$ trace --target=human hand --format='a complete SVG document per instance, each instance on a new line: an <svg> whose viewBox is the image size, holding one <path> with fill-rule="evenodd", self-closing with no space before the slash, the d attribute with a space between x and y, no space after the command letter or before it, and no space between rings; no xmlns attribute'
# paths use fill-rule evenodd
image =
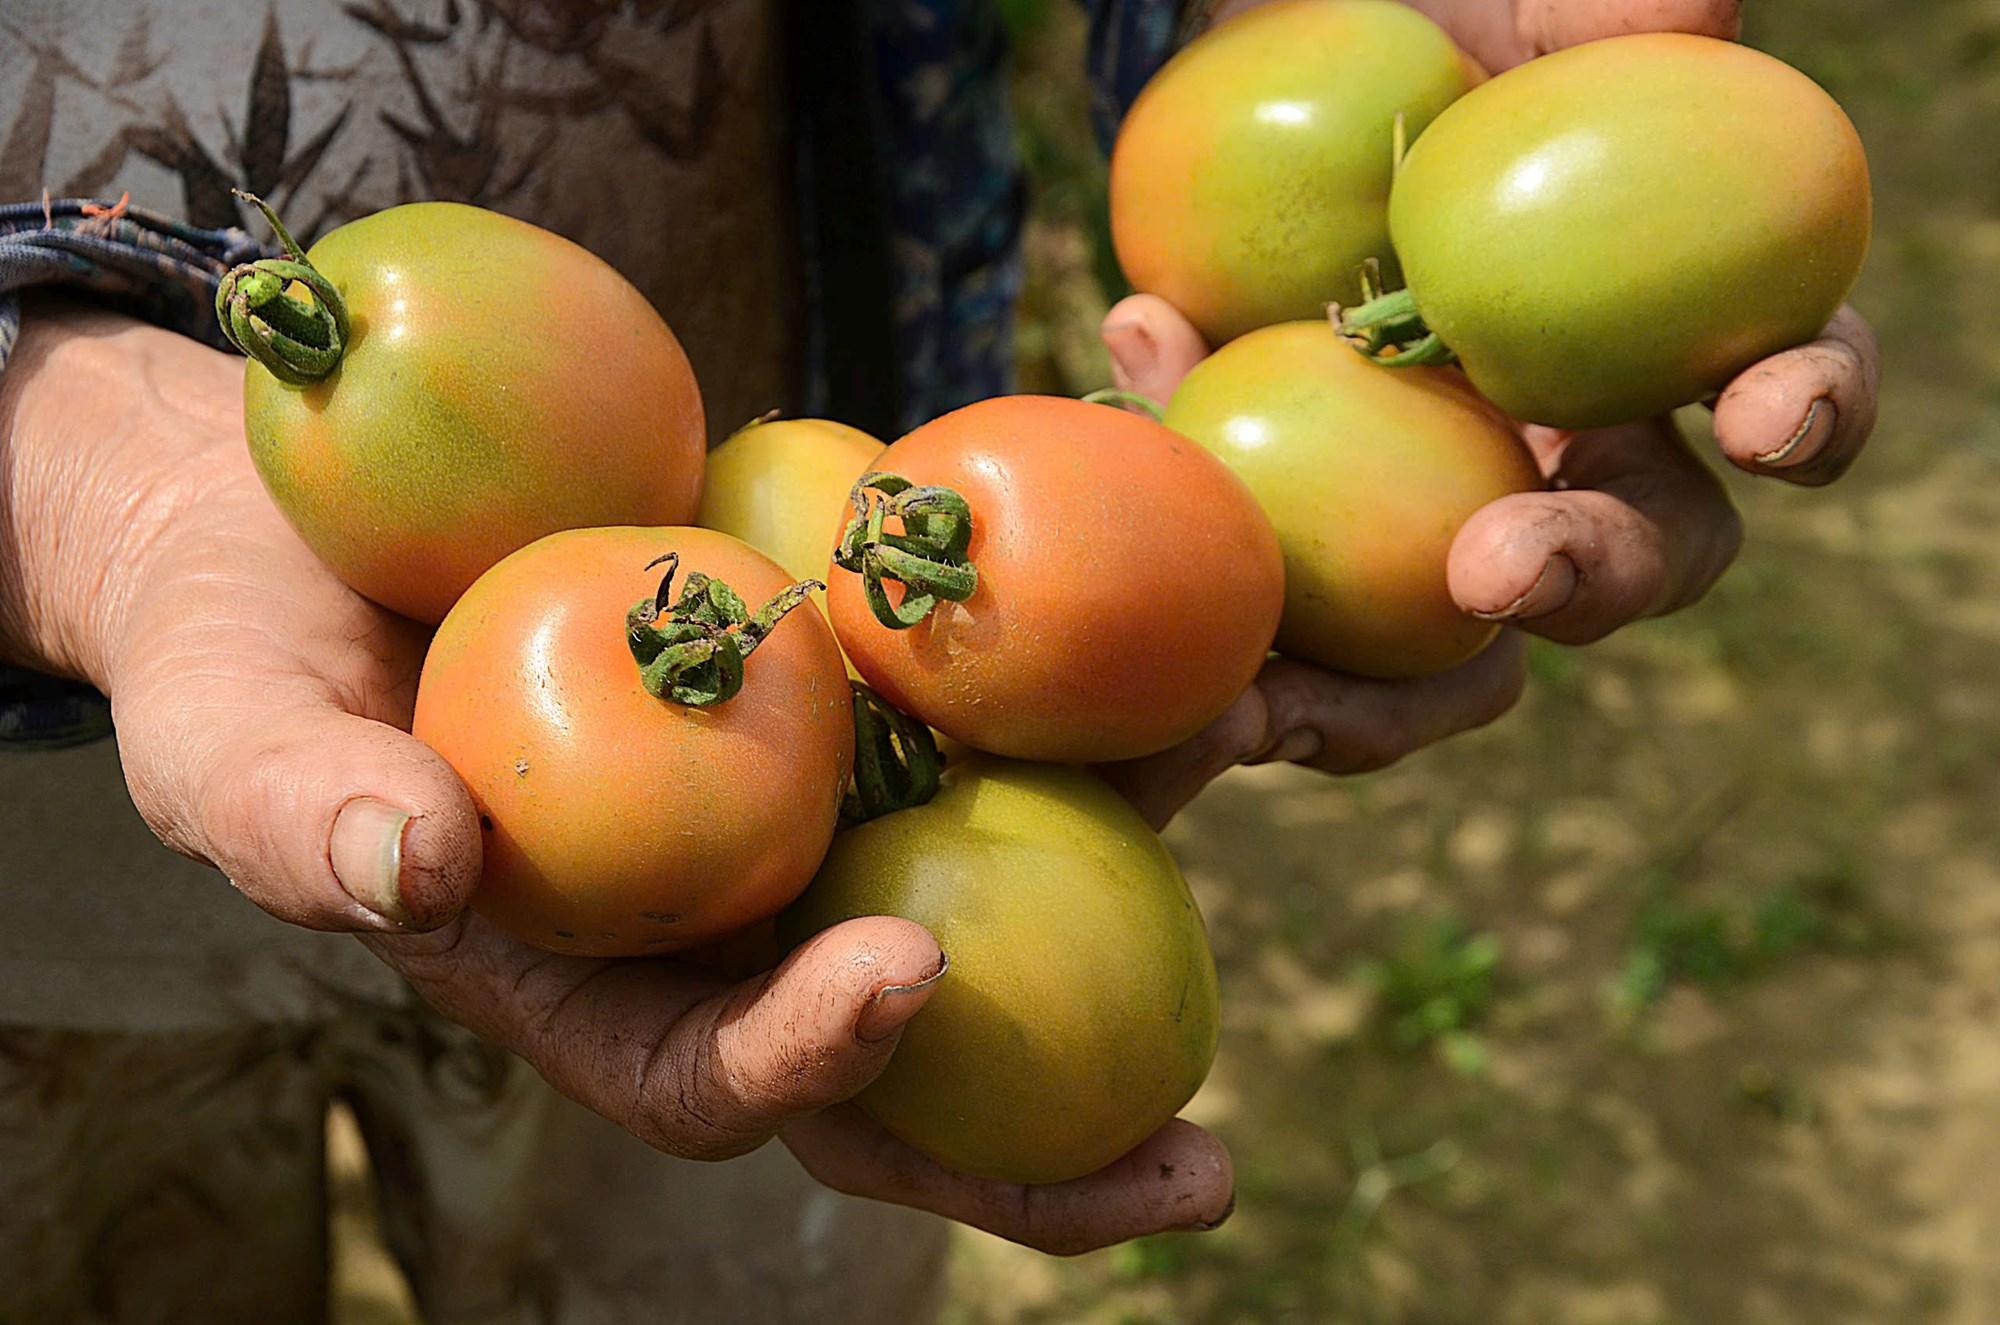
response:
<svg viewBox="0 0 2000 1325"><path fill-rule="evenodd" d="M477 813L454 771L407 732L427 632L355 596L309 553L265 496L242 443L241 360L106 313L49 307L32 309L0 389L0 657L95 682L112 697L121 755L135 803L163 842L220 870L270 913L310 928L353 931L436 1008L525 1058L559 1089L669 1153L715 1160L742 1153L781 1133L807 1170L843 1191L931 1210L1047 1250L1067 1252L1219 1219L1232 1196L1229 1160L1217 1141L1188 1124L1173 1123L1103 1173L1034 1190L955 1175L895 1141L846 1100L879 1072L945 964L923 928L890 917L856 920L822 934L769 972L720 974L715 952L671 960L609 961L560 957L527 947L463 908L481 872Z"/></svg>
<svg viewBox="0 0 2000 1325"><path fill-rule="evenodd" d="M1549 491L1503 497L1474 515L1454 542L1447 577L1455 601L1470 613L1564 643L1589 643L1638 618L1674 611L1697 600L1728 566L1741 543L1741 524L1725 492L1666 418L1576 434L1527 425L1521 431L1549 483ZM1491 649L1455 670L1413 682L1384 682L1341 676L1286 660L1276 660L1232 710L1193 740L1164 754L1105 771L1155 822L1163 822L1205 783L1236 763L1289 759L1338 773L1380 767L1423 744L1490 721L1511 706L1523 686L1520 640L1509 630ZM1742 469L1810 487L1832 482L1855 460L1873 427L1880 367L1876 338L1858 314L1843 308L1818 340L1753 364L1715 402L1715 437L1725 457ZM1568 45L1627 32L1671 30L1734 38L1741 23L1737 0L1409 0L1495 72ZM1113 307L1102 326L1118 386L1164 402L1209 348L1189 321L1156 296L1136 295ZM1240 1L1217 7L1217 19L1251 6Z"/></svg>

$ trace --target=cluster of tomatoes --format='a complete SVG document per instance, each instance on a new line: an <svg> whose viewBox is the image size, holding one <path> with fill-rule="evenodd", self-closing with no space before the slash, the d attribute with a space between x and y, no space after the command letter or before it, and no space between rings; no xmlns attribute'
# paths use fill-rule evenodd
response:
<svg viewBox="0 0 2000 1325"><path fill-rule="evenodd" d="M762 419L706 455L702 401L682 347L642 297L594 256L543 230L471 207L419 203L352 222L303 253L276 223L289 255L232 272L217 299L225 330L247 352L246 431L263 480L308 544L359 593L436 627L413 726L465 779L485 830L479 911L523 940L562 953L647 957L703 947L763 924L793 943L853 915L895 913L930 927L953 967L862 1101L891 1131L960 1170L1024 1182L1062 1181L1109 1163L1174 1114L1202 1082L1216 1047L1217 979L1200 916L1174 862L1146 822L1087 768L1168 750L1221 715L1275 650L1349 673L1412 677L1461 663L1493 636L1450 602L1444 568L1453 534L1478 506L1541 482L1513 419L1581 428L1699 400L1753 360L1816 334L1855 278L1868 232L1866 166L1845 116L1809 81L1765 55L1697 38L1618 38L1543 59L1489 81L1428 19L1388 0L1286 0L1223 23L1168 63L1135 105L1113 154L1113 234L1134 284L1170 299L1218 346L1154 419L1100 402L1026 396L982 400L889 444L831 421ZM562 337L525 338L505 313L526 304Z"/></svg>

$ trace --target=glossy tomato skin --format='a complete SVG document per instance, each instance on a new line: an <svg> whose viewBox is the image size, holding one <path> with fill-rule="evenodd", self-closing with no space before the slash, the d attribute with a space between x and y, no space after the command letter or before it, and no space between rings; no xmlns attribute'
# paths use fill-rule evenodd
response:
<svg viewBox="0 0 2000 1325"><path fill-rule="evenodd" d="M1370 257L1395 272L1387 220L1396 115L1402 113L1410 140L1482 75L1440 28L1405 4L1383 0L1277 0L1223 22L1185 47L1144 88L1121 126L1110 168L1110 204L1115 247L1126 274L1136 289L1162 296L1185 313L1213 345L1260 326L1318 315L1329 301L1352 303L1358 295L1357 270Z"/></svg>
<svg viewBox="0 0 2000 1325"><path fill-rule="evenodd" d="M1483 393L1514 417L1560 427L1596 427L1644 417L1711 396L1754 361L1817 336L1848 294L1864 260L1872 223L1868 167L1860 139L1840 107L1807 77L1772 57L1733 43L1690 35L1654 34L1603 39L1531 61L1486 83L1444 113L1411 149L1391 200L1391 228L1415 304Z"/></svg>
<svg viewBox="0 0 2000 1325"><path fill-rule="evenodd" d="M482 815L485 869L472 906L522 940L558 952L595 955L657 954L699 944L776 913L808 883L830 840L852 757L851 699L838 650L823 618L802 608L787 615L746 662L743 689L722 704L692 709L647 694L625 639L625 612L657 587L659 571L643 569L651 558L677 551L682 573L701 571L726 582L754 608L794 581L777 565L732 537L701 529L620 527L555 533L502 560L475 583L440 626L422 672L413 730L460 773Z"/></svg>
<svg viewBox="0 0 2000 1325"><path fill-rule="evenodd" d="M1477 509L1500 497L1544 486L1536 464L1511 424L1450 368L1383 368L1355 353L1324 319L1261 329L1224 346L1186 376L1166 409L1166 424L1216 453L1245 480L1272 520L1285 556L1286 606L1276 643L1280 653L1337 670L1381 678L1413 677L1442 670L1469 658L1490 642L1498 628L1460 611L1447 586L1447 557L1458 530Z"/></svg>
<svg viewBox="0 0 2000 1325"><path fill-rule="evenodd" d="M892 1133L958 1171L1010 1182L1057 1183L1095 1171L1130 1150L1178 1112L1206 1077L1217 1044L1218 986L1203 921L1171 855L1134 810L1094 776L1078 770L974 756L951 766L934 801L841 832L813 885L781 919L780 933L793 943L851 917L888 913L924 924L950 959L949 972L905 1029L889 1067L857 1100Z"/></svg>
<svg viewBox="0 0 2000 1325"><path fill-rule="evenodd" d="M671 331L643 296L603 261L560 236L489 210L452 203L418 203L379 212L336 229L314 244L308 258L344 295L353 325L347 353L333 375L306 387L287 386L254 361L245 368L246 431L255 464L271 494L309 546L358 592L404 615L434 624L482 571L513 551L554 530L616 524L679 525L693 519L699 495L706 436L700 395L688 359Z"/></svg>
<svg viewBox="0 0 2000 1325"><path fill-rule="evenodd" d="M1241 480L1201 448L1155 422L1103 405L1056 397L1010 396L978 402L926 424L891 446L876 463L916 484L950 486L966 499L972 513L971 557L979 587L964 603L943 603L913 629L889 630L869 612L857 574L831 570L828 608L839 640L864 680L893 704L957 741L994 754L1062 762L1096 762L1149 755L1184 740L1219 715L1256 676L1276 629L1283 602L1282 559L1270 524Z"/></svg>
<svg viewBox="0 0 2000 1325"><path fill-rule="evenodd" d="M853 485L886 448L880 438L829 419L778 419L757 422L738 431L709 453L697 524L733 535L773 558L797 579L827 580L828 559L851 512L849 500ZM814 595L824 611L824 593Z"/></svg>

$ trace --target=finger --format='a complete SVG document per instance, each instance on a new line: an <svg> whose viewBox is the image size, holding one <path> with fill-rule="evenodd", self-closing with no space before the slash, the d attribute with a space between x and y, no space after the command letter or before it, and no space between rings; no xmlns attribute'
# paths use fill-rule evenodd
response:
<svg viewBox="0 0 2000 1325"><path fill-rule="evenodd" d="M1268 752L1248 762L1288 759L1328 773L1350 774L1384 769L1421 748L1496 721L1516 704L1525 685L1524 642L1511 631L1503 631L1488 647L1460 666L1426 677L1384 681L1336 674L1284 658L1268 664L1258 682L1265 695L1277 741Z"/></svg>
<svg viewBox="0 0 2000 1325"><path fill-rule="evenodd" d="M797 1121L786 1128L782 1138L810 1175L823 1184L848 1194L926 1210L1054 1255L1075 1255L1148 1234L1177 1230L1204 1231L1218 1227L1234 1210L1233 1169L1227 1152L1216 1138L1190 1123L1174 1119L1120 1160L1095 1173L1066 1183L1028 1186L978 1179L948 1169L889 1135L857 1106L847 1106Z"/></svg>
<svg viewBox="0 0 2000 1325"><path fill-rule="evenodd" d="M1601 38L1645 32L1681 32L1731 39L1741 35L1741 0L1518 0L1515 7L1521 39L1534 54L1543 54Z"/></svg>
<svg viewBox="0 0 2000 1325"><path fill-rule="evenodd" d="M402 730L349 713L309 684L292 688L274 679L263 686L266 704L253 707L152 707L128 727L121 723L121 750L135 803L167 844L217 867L258 904L287 921L317 929L356 930L428 929L444 923L461 910L479 878L482 854L477 813L460 779L438 755Z"/></svg>
<svg viewBox="0 0 2000 1325"><path fill-rule="evenodd" d="M441 1012L520 1054L560 1091L671 1154L717 1160L754 1150L788 1120L849 1098L881 1072L908 1022L946 971L946 959L926 930L908 921L879 916L850 921L815 936L772 972L731 985L677 961L608 961L556 956L520 944L474 915L447 930L428 936L369 936L365 941Z"/></svg>
<svg viewBox="0 0 2000 1325"><path fill-rule="evenodd" d="M1270 750L1277 743L1263 691L1254 683L1220 716L1189 740L1150 757L1098 766L1096 771L1135 807L1158 832L1209 783L1232 768Z"/></svg>
<svg viewBox="0 0 2000 1325"><path fill-rule="evenodd" d="M1193 325L1172 305L1157 296L1143 294L1126 297L1108 311L1101 326L1101 336L1111 357L1114 382L1119 389L1135 392L1163 405L1170 399L1183 377L1209 353L1209 348Z"/></svg>
<svg viewBox="0 0 2000 1325"><path fill-rule="evenodd" d="M1384 768L1419 748L1494 721L1517 703L1525 678L1521 640L1504 633L1494 644L1464 664L1432 676L1402 680L1377 680L1331 672L1294 660L1276 659L1267 664L1254 684L1219 718L1188 741L1155 756L1098 767L1098 771L1159 829L1214 779L1238 764L1297 762L1331 773L1353 773Z"/></svg>
<svg viewBox="0 0 2000 1325"><path fill-rule="evenodd" d="M1751 367L1727 387L1715 406L1715 435L1724 454L1741 469L1808 486L1824 485L1841 476L1858 456L1875 423L1881 368L1880 344L1869 325L1850 308L1843 308L1818 340L1771 357Z"/></svg>
<svg viewBox="0 0 2000 1325"><path fill-rule="evenodd" d="M1558 490L1507 496L1477 511L1453 540L1447 580L1455 601L1468 612L1567 643L1588 643L1636 619L1676 610L1698 599L1732 561L1742 541L1741 521L1721 485L1669 425L1640 424L1576 435L1562 444L1553 475Z"/></svg>

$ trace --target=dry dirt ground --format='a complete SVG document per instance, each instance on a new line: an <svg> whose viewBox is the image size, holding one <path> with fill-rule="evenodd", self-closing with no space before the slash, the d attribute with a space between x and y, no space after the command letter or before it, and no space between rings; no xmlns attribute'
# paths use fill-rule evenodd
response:
<svg viewBox="0 0 2000 1325"><path fill-rule="evenodd" d="M956 1262L952 1325L1310 1322L1422 1325L1986 1325L2000 1320L2000 611L2000 177L2000 5L1991 0L1763 0L1748 7L1749 37L1825 82L1860 124L1877 172L1877 244L1857 300L1883 330L1890 370L1876 446L1849 481L1820 493L1731 478L1751 533L1739 566L1702 606L1583 651L1536 650L1530 696L1503 724L1370 777L1335 781L1284 769L1239 772L1212 790L1170 833L1207 913L1223 972L1227 1024L1218 1068L1190 1112L1231 1144L1240 1174L1238 1215L1212 1236L1161 1238L1066 1262L967 1234ZM1025 65L1024 134L1040 182L1023 350L1028 385L1082 391L1104 380L1088 331L1108 294L1094 220L1102 183L1074 79L1081 27L1062 4L1014 0ZM349 1322L395 1320L393 1281L363 1238L348 1237L340 1259Z"/></svg>

